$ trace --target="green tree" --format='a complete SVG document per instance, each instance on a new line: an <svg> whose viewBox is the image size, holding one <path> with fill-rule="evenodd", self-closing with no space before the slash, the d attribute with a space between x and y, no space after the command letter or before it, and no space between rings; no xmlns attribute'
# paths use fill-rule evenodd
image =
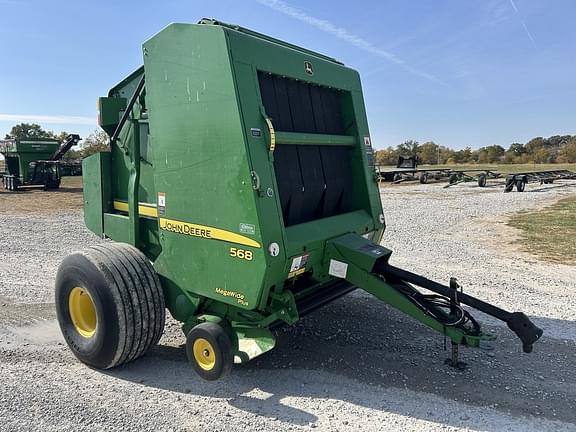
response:
<svg viewBox="0 0 576 432"><path fill-rule="evenodd" d="M527 153L532 156L536 153L539 149L544 148L545 144L546 143L544 138L540 137L535 137L526 143L524 147Z"/></svg>
<svg viewBox="0 0 576 432"><path fill-rule="evenodd" d="M102 130L96 130L85 139L84 139L82 147L80 151L81 157L85 158L93 154L100 152L110 152L110 147L109 136Z"/></svg>
<svg viewBox="0 0 576 432"><path fill-rule="evenodd" d="M483 147L478 150L478 163L492 163L500 161L504 155L505 149L499 145L490 145L492 146Z"/></svg>
<svg viewBox="0 0 576 432"><path fill-rule="evenodd" d="M439 156L438 163L442 164L449 163L448 161L451 161L451 163L455 163L455 158L456 152L452 149L449 148L445 146L440 145L439 148Z"/></svg>
<svg viewBox="0 0 576 432"><path fill-rule="evenodd" d="M16 139L39 138L55 138L54 132L49 131L45 131L40 125L33 123L21 123L12 127L12 128L9 134L6 134L5 139Z"/></svg>
<svg viewBox="0 0 576 432"><path fill-rule="evenodd" d="M440 149L438 145L431 141L430 141L423 144L418 147L418 157L421 164L437 164L439 159L439 153Z"/></svg>
<svg viewBox="0 0 576 432"><path fill-rule="evenodd" d="M417 156L420 144L418 142L413 140L409 140L397 146L397 150L399 151L400 155L407 156Z"/></svg>
<svg viewBox="0 0 576 432"><path fill-rule="evenodd" d="M470 163L474 161L473 158L473 153L471 148L470 147L466 147L466 148L454 152L453 158L456 163Z"/></svg>
<svg viewBox="0 0 576 432"><path fill-rule="evenodd" d="M544 147L541 147L534 150L531 155L532 156L532 160L536 163L550 163L552 156L549 150Z"/></svg>
<svg viewBox="0 0 576 432"><path fill-rule="evenodd" d="M576 136L574 136L565 143L561 148L558 155L558 162L567 163L576 163Z"/></svg>
<svg viewBox="0 0 576 432"><path fill-rule="evenodd" d="M512 143L506 152L511 154L515 156L519 156L527 152L523 144L519 143Z"/></svg>
<svg viewBox="0 0 576 432"><path fill-rule="evenodd" d="M392 147L388 147L388 148L376 151L375 154L376 165L381 166L396 166L398 159L398 151Z"/></svg>

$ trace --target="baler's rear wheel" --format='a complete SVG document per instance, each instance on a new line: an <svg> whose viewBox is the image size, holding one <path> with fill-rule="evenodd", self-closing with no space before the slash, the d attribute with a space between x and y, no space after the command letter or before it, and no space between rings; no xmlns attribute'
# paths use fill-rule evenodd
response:
<svg viewBox="0 0 576 432"><path fill-rule="evenodd" d="M89 248L85 251L68 255L61 264L56 277L56 308L59 324L65 340L72 351L81 361L96 368L107 369L129 362L141 356L158 342L162 334L165 320L165 304L160 281L148 259L137 249L130 245L118 243L108 243Z"/></svg>
<svg viewBox="0 0 576 432"><path fill-rule="evenodd" d="M205 322L194 327L187 335L186 348L188 358L194 369L202 378L210 381L219 379L230 373L233 363L234 355L230 338L222 326L213 322Z"/></svg>

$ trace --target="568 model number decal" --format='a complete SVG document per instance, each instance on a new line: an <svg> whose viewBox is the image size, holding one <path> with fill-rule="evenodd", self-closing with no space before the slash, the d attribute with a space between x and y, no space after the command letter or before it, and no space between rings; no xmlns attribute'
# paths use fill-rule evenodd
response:
<svg viewBox="0 0 576 432"><path fill-rule="evenodd" d="M229 255L232 257L243 259L249 261L253 260L253 255L252 251L248 250L241 249L233 247L231 247L229 251Z"/></svg>

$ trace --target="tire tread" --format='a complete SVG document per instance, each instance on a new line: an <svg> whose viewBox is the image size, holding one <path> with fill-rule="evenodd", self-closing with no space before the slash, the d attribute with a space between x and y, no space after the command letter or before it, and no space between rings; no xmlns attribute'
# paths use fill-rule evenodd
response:
<svg viewBox="0 0 576 432"><path fill-rule="evenodd" d="M116 354L106 369L114 367L134 360L142 356L154 345L158 342L163 332L165 319L165 303L160 281L151 264L142 252L129 244L113 242L90 247L82 254L96 265L109 282L110 289L114 290L113 296L121 300L121 304L117 305L120 335Z"/></svg>

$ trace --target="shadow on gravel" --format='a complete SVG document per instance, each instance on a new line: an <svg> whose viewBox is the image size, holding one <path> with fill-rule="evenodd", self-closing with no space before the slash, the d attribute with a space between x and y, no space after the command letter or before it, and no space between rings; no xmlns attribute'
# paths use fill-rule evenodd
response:
<svg viewBox="0 0 576 432"><path fill-rule="evenodd" d="M407 317L361 293L353 293L305 318L294 327L287 327L278 332L277 348L245 365L235 367L231 376L221 381L211 383L200 380L188 365L183 347L158 346L140 361L106 373L117 378L164 390L229 399L229 404L244 411L298 425L304 425L317 420L314 415L282 403L283 398L290 397L335 399L366 407L437 422L440 416L422 407L421 411L389 401L375 403L374 397L363 398L338 383L338 375L372 386L366 395L397 389L414 390L483 408L490 407L508 414L539 417L576 423L576 343L545 337L536 344L532 354L521 354L520 343L506 327L493 327L489 329L499 335L495 352L461 349L462 360L468 362L468 370L458 371L442 364L448 356L442 337ZM549 328L567 322L535 317L539 324ZM254 390L270 395L263 399L249 396ZM454 427L462 425L455 416Z"/></svg>
<svg viewBox="0 0 576 432"><path fill-rule="evenodd" d="M16 191L8 191L0 190L0 193L4 193L12 195L21 195L39 193L45 193L47 192L52 194L67 193L83 193L83 187L62 187L58 189L50 189L49 191L45 191L40 187L22 187Z"/></svg>
<svg viewBox="0 0 576 432"><path fill-rule="evenodd" d="M81 193L83 192L83 188L81 187L68 187L64 188L61 188L56 190L52 190L51 192L58 193Z"/></svg>

